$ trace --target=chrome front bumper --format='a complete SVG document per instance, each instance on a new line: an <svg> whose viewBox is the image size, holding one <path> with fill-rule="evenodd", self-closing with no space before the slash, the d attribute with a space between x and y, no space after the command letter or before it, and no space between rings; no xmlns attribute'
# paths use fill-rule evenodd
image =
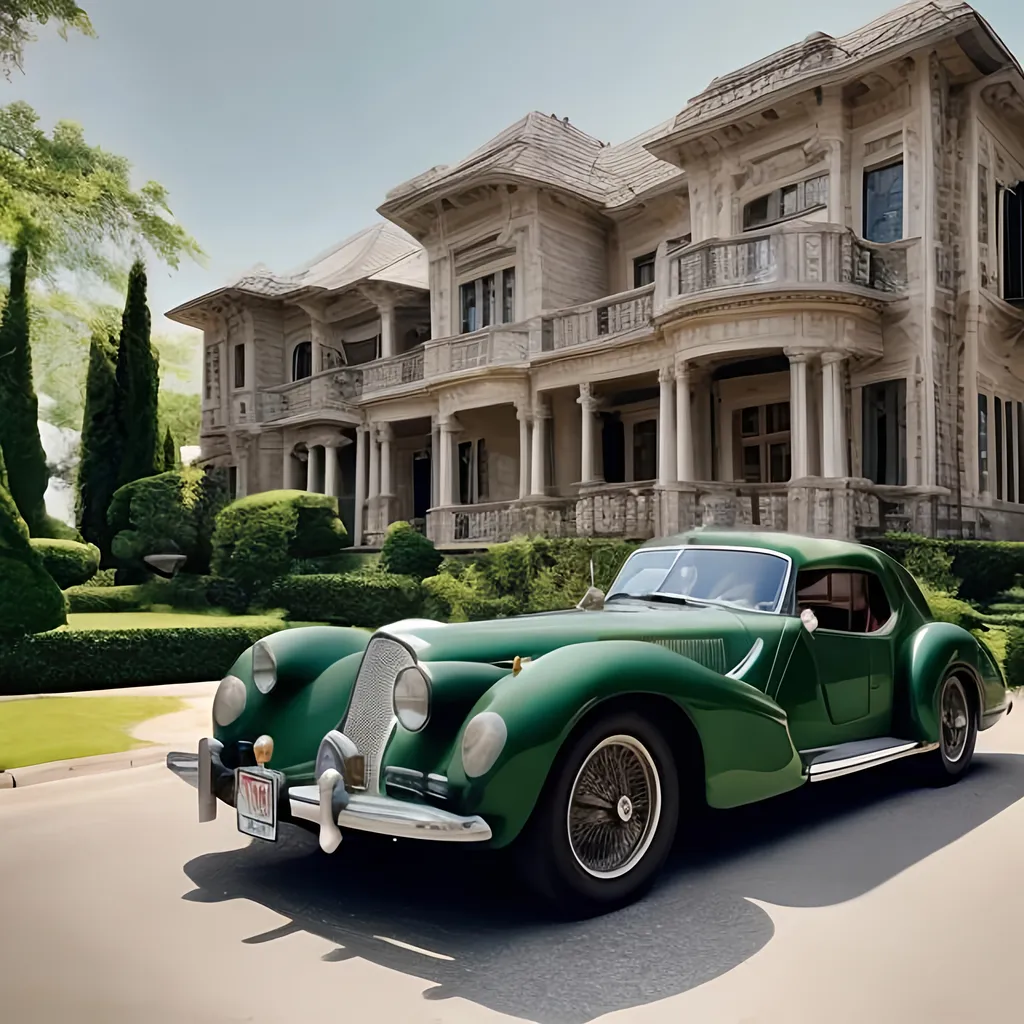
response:
<svg viewBox="0 0 1024 1024"><path fill-rule="evenodd" d="M389 797L347 792L339 774L330 768L315 785L288 788L288 798L292 817L309 821L320 825L320 846L327 852L333 852L342 841L339 826L394 837L453 842L484 842L492 837L490 826L479 816L463 817L437 807L394 799Z"/></svg>

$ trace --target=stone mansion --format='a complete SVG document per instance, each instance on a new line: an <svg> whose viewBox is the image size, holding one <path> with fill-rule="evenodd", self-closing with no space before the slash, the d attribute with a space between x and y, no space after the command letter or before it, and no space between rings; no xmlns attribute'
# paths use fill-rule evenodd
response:
<svg viewBox="0 0 1024 1024"><path fill-rule="evenodd" d="M607 145L554 115L531 113L455 164L433 168L386 193L379 222L286 276L258 265L235 282L173 309L167 316L205 332L201 459L227 467L238 495L285 486L335 495L355 545L378 545L389 521L412 520L441 547L480 546L523 533L647 538L702 524L741 524L851 537L897 529L939 536L1024 537L1024 73L984 19L965 3L927 0L905 5L840 39L820 32L713 82L671 119L622 144Z"/></svg>

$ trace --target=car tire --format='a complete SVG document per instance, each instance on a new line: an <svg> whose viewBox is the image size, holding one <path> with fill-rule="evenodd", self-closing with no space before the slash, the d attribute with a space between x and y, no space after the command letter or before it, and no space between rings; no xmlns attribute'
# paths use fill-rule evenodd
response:
<svg viewBox="0 0 1024 1024"><path fill-rule="evenodd" d="M938 697L939 745L931 756L930 772L933 784L948 785L961 779L969 768L974 754L978 731L977 703L972 699L970 683L961 676L954 673L946 677L939 689Z"/></svg>
<svg viewBox="0 0 1024 1024"><path fill-rule="evenodd" d="M552 910L571 917L582 917L607 912L634 901L650 887L672 848L679 818L680 790L676 761L664 736L644 715L619 711L603 717L572 738L555 763L519 846L519 866L528 883Z"/></svg>

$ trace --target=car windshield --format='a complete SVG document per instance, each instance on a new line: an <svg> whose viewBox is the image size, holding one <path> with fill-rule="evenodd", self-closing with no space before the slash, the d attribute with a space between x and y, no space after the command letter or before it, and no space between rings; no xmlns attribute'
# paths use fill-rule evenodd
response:
<svg viewBox="0 0 1024 1024"><path fill-rule="evenodd" d="M617 597L681 597L696 603L718 603L765 611L777 611L782 601L788 566L787 559L767 551L690 546L679 549L654 549L637 551L623 565L605 600Z"/></svg>

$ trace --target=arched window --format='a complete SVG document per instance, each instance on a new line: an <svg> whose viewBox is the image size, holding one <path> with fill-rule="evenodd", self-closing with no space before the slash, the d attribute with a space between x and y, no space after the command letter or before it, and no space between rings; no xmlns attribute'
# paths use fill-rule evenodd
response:
<svg viewBox="0 0 1024 1024"><path fill-rule="evenodd" d="M297 344L293 350L292 357L292 380L296 381L310 377L312 373L312 349L310 341L304 341Z"/></svg>

